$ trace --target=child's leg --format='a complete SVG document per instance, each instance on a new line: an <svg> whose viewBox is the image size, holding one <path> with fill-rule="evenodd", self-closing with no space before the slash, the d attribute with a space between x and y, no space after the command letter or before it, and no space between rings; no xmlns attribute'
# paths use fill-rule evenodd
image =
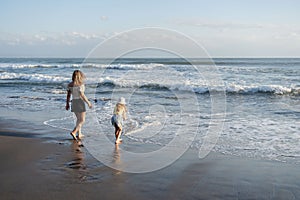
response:
<svg viewBox="0 0 300 200"><path fill-rule="evenodd" d="M115 135L116 141L115 142L116 144L120 143L120 138L122 130L119 126L118 127L116 123L114 126L115 126Z"/></svg>
<svg viewBox="0 0 300 200"><path fill-rule="evenodd" d="M121 135L122 131L122 129L120 127L117 135L117 140L120 140Z"/></svg>
<svg viewBox="0 0 300 200"><path fill-rule="evenodd" d="M116 135L116 143L120 143L121 141L120 137L121 137L122 130L123 129L119 128Z"/></svg>
<svg viewBox="0 0 300 200"><path fill-rule="evenodd" d="M115 125L114 123L115 131L115 137L117 141L118 136L119 128L116 123Z"/></svg>

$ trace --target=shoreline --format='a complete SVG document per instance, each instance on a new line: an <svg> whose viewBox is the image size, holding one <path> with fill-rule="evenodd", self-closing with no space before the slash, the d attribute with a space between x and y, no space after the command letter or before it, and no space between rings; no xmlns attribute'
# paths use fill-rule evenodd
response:
<svg viewBox="0 0 300 200"><path fill-rule="evenodd" d="M1 127L0 134L0 155L2 159L0 167L1 171L0 176L0 197L4 199L120 199L300 199L300 169L296 164L259 160L230 156L212 152L205 158L200 160L196 151L192 149L188 150L184 155L170 166L157 171L141 174L133 174L121 172L107 167L92 157L85 148L81 147L65 134L67 139L59 140L62 142L52 142L44 138L31 137L16 129L16 125L8 124L7 126L13 126L10 132ZM34 135L37 131L31 131ZM53 131L49 129L44 131Z"/></svg>

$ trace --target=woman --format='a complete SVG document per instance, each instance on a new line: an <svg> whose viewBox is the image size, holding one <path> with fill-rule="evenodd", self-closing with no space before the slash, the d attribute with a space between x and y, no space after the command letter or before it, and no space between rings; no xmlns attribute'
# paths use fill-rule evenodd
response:
<svg viewBox="0 0 300 200"><path fill-rule="evenodd" d="M121 140L120 138L122 132L123 120L126 120L126 115L127 109L125 105L126 104L125 99L124 97L121 97L116 105L114 109L112 118L111 119L112 124L115 128L115 137L116 139L115 144L118 144L122 142L122 138Z"/></svg>
<svg viewBox="0 0 300 200"><path fill-rule="evenodd" d="M77 140L82 138L83 136L81 132L82 125L84 124L86 111L85 104L86 103L88 104L89 108L92 108L92 105L85 95L84 92L85 92L85 88L84 84L85 76L80 70L75 70L73 73L72 78L72 82L68 84L67 98L66 103L66 110L69 110L70 106L69 105L70 98L72 94L72 97L71 112L74 112L77 119L75 128L74 128L72 132L70 133L74 140Z"/></svg>

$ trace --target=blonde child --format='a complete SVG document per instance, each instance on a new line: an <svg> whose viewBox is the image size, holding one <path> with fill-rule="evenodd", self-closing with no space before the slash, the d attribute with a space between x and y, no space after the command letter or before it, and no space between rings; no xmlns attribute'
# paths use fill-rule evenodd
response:
<svg viewBox="0 0 300 200"><path fill-rule="evenodd" d="M118 102L115 106L113 113L113 115L111 119L112 124L115 128L115 137L116 139L115 144L118 144L122 142L122 138L121 140L120 138L122 132L123 126L123 120L126 120L126 115L127 109L125 103L126 105L125 98L123 97L121 97Z"/></svg>

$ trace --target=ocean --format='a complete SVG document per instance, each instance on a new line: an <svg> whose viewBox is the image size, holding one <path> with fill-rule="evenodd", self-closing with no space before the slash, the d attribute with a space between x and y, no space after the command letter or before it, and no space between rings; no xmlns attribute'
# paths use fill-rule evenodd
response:
<svg viewBox="0 0 300 200"><path fill-rule="evenodd" d="M71 140L69 133L74 125L74 114L65 110L66 88L74 70L81 69L86 75L86 96L93 102L94 108L87 111L87 118L83 130L87 143L100 151L102 147L97 143L99 134L104 135L113 146L114 138L114 129L110 123L110 119L114 105L121 96L126 98L128 110L128 118L125 123L124 127L122 148L137 153L148 151L156 151L171 143L176 136L181 135L182 142L176 142L175 148L187 145L191 148L201 149L210 130L214 130L213 119L221 119L217 116L222 116L221 129L216 135L212 150L224 154L300 164L300 58L213 58L218 74L214 74L221 82L208 81L205 75L196 70L187 60L176 58L126 58L118 59L108 65L104 60L95 59L85 63L83 58L0 58L0 89L1 118L7 120L16 120L25 122L28 131L37 127L54 128L53 135L45 134L41 131L38 137L47 138L49 142L58 142L68 144ZM213 107L217 97L226 103L222 105L224 113L215 112ZM211 64L199 59L191 59L199 66L204 69Z"/></svg>

